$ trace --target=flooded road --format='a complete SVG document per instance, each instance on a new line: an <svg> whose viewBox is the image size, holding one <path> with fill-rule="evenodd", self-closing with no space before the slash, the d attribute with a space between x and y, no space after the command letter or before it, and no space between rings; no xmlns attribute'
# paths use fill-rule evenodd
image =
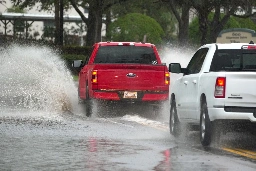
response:
<svg viewBox="0 0 256 171"><path fill-rule="evenodd" d="M1 85L0 94L0 171L55 170L87 170L96 171L100 170L145 171L151 170L162 171L178 171L182 170L206 171L211 170L225 171L229 170L236 171L244 170L248 171L256 170L256 159L236 153L229 150L246 149L248 154L255 155L255 136L240 134L231 134L224 137L221 144L208 148L202 148L199 141L198 132L192 132L184 137L176 139L169 134L168 121L169 123L168 107L163 109L158 115L148 114L146 110L136 110L127 108L117 113L101 113L101 116L95 115L91 117L86 117L83 104L78 104L77 89L70 73L58 56L58 53L44 47L30 47L15 45L2 52L0 67L1 65L0 76ZM242 138L236 139L239 135Z"/></svg>
<svg viewBox="0 0 256 171"><path fill-rule="evenodd" d="M171 137L167 129L167 124L161 122L140 117L139 115L126 115L122 117L108 118L90 118L79 116L69 113L63 113L50 117L40 116L36 117L2 116L0 120L0 170L165 170L193 170L197 171L212 170L255 170L256 166L255 161L228 153L218 148L203 149L200 144L198 139L197 133L191 133L187 138L179 139L178 140Z"/></svg>

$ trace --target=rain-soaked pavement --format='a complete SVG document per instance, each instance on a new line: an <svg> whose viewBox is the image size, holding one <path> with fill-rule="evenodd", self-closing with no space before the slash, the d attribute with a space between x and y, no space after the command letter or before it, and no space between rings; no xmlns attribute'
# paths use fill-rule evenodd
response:
<svg viewBox="0 0 256 171"><path fill-rule="evenodd" d="M220 147L204 149L200 146L198 138L198 133L191 133L186 138L182 138L177 140L169 134L167 126L165 122L144 118L137 115L129 114L118 117L93 117L89 118L69 113L54 114L23 111L8 116L8 112L1 112L0 127L0 170L144 170L170 171L189 170L201 171L210 170L244 170L248 171L256 169L256 161L233 155L218 148ZM236 140L225 140L229 143Z"/></svg>
<svg viewBox="0 0 256 171"><path fill-rule="evenodd" d="M64 67L63 63L55 52L45 47L30 47L15 45L3 51L0 63L0 80L1 84L0 95L0 171L61 170L89 170L94 171L121 170L146 171L150 170L161 171L225 171L256 170L255 136L241 133L222 135L221 143L205 149L200 145L198 132L192 132L176 139L169 134L168 121L168 103L156 116L150 108L121 107L117 112L103 110L98 115L96 110L91 117L86 117L83 104L78 104L77 89L68 70ZM15 64L19 61L19 65Z"/></svg>

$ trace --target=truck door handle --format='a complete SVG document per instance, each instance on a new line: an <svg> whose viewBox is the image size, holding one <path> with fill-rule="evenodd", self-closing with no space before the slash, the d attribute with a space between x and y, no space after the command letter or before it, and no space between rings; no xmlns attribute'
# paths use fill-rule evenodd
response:
<svg viewBox="0 0 256 171"><path fill-rule="evenodd" d="M196 84L197 82L197 80L193 80L193 83Z"/></svg>
<svg viewBox="0 0 256 171"><path fill-rule="evenodd" d="M184 81L184 84L187 85L188 83L188 81Z"/></svg>

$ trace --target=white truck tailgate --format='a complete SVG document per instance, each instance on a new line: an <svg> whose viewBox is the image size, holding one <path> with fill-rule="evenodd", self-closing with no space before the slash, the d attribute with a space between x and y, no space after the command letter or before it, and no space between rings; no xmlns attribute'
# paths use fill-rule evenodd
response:
<svg viewBox="0 0 256 171"><path fill-rule="evenodd" d="M256 107L256 72L226 72L226 91L225 106L250 107Z"/></svg>

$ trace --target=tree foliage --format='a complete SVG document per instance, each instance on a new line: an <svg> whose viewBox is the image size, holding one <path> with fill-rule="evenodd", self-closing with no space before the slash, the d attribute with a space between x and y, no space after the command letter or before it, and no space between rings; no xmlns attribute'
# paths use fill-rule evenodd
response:
<svg viewBox="0 0 256 171"><path fill-rule="evenodd" d="M148 16L138 13L131 13L119 18L110 25L111 36L113 41L132 41L139 42L143 41L144 36L146 35L147 40L145 41L157 44L161 43L164 32L158 22L157 22L152 18Z"/></svg>
<svg viewBox="0 0 256 171"><path fill-rule="evenodd" d="M174 33L175 35L176 26L175 26L177 22L174 16L169 9L169 7L165 2L153 0L139 0L141 1L135 0L130 0L125 2L114 5L111 9L112 13L112 19L115 19L131 13L137 13L144 14L156 20L161 26L164 32L164 34L163 38L165 42L172 41L175 39Z"/></svg>
<svg viewBox="0 0 256 171"><path fill-rule="evenodd" d="M16 13L25 13L25 10L20 8L21 7L16 6L16 7L9 8L8 7L7 12Z"/></svg>
<svg viewBox="0 0 256 171"><path fill-rule="evenodd" d="M40 4L41 5L37 6L37 10L42 11L46 11L53 12L55 7L55 0L11 0L12 3L14 7L17 6L18 6L23 9L26 8L28 8L28 10L33 8L34 7L38 4ZM68 2L68 0L62 0L64 5L64 9L66 10L70 9L71 6L70 5Z"/></svg>
<svg viewBox="0 0 256 171"><path fill-rule="evenodd" d="M220 31L223 30L226 23L230 20L231 16L242 18L247 18L252 15L252 8L256 6L256 0L179 0L107 0L11 0L12 3L21 7L32 8L38 3L42 4L38 10L50 10L54 9L57 1L64 1L64 8L67 9L72 6L79 14L86 25L87 34L86 39L86 45L90 46L94 43L103 39L101 35L103 23L104 21L107 25L116 19L130 13L139 13L147 15L150 17L155 19L161 26L164 31L165 35L164 37L168 40L172 39L174 28L175 30L175 22L178 21L178 37L180 44L185 44L188 40L188 30L190 9L194 10L198 17L198 27L200 34L200 44L203 44L216 41L216 39ZM89 12L88 18L84 16L83 12L79 9L87 8ZM208 17L213 11L213 17L208 19ZM4 0L0 0L0 5L4 3ZM176 20L174 20L172 16L175 16ZM106 17L106 21L102 19ZM58 18L56 18L57 23ZM108 33L108 26L107 31Z"/></svg>
<svg viewBox="0 0 256 171"><path fill-rule="evenodd" d="M249 18L240 18L233 16L231 16L229 20L227 22L223 27L223 29L236 28L245 28L249 29L256 30L256 24ZM196 18L192 19L194 20L190 23L189 30L189 38L192 44L193 43L200 45L201 38L202 34L199 29L199 21L197 16ZM215 13L210 13L208 16L208 21L213 20L214 14ZM210 33L209 29L211 28L208 28L206 39L209 40L210 38ZM221 14L221 18L223 18L225 15L226 14Z"/></svg>
<svg viewBox="0 0 256 171"><path fill-rule="evenodd" d="M114 5L122 2L129 1L127 0L76 0L69 0L69 1L74 8L81 17L84 22L86 23L87 27L86 45L89 46L93 45L96 41L97 42L101 41L101 36L103 21L102 19L104 14ZM87 6L89 12L88 17L89 18L86 18L78 7L82 7L84 8Z"/></svg>
<svg viewBox="0 0 256 171"><path fill-rule="evenodd" d="M193 7L196 11L198 15L199 25L199 29L201 33L201 37L200 44L203 44L211 42L215 42L218 35L224 28L224 25L227 23L231 16L246 18L252 15L252 5L255 5L255 0L194 0L192 5ZM210 15L209 14L214 10L214 14L211 20L208 16ZM224 11L224 13L221 12Z"/></svg>

